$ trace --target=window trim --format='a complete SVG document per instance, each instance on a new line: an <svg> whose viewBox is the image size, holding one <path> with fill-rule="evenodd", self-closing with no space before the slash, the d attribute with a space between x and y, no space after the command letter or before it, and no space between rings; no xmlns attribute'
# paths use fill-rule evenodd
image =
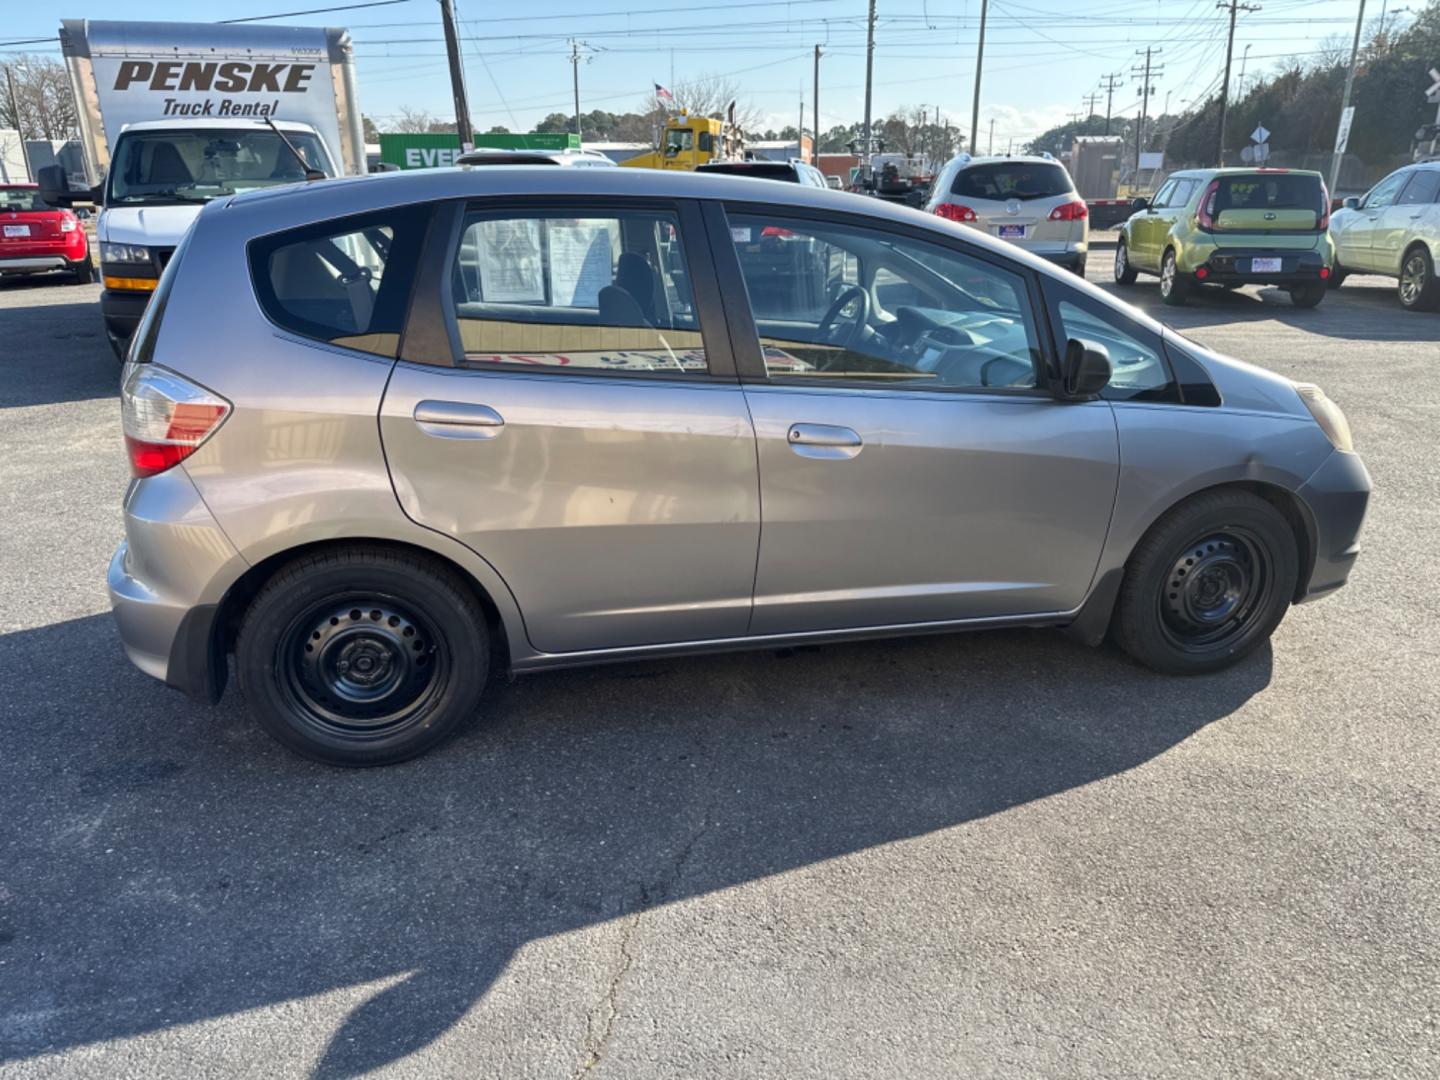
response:
<svg viewBox="0 0 1440 1080"><path fill-rule="evenodd" d="M416 349L406 352L403 338L401 359L480 375L597 378L650 382L736 383L735 363L700 209L695 200L573 195L446 199L421 254L424 282L411 309L411 320L416 323ZM477 363L464 358L450 279L453 265L467 219L473 212L493 216L553 215L591 217L625 213L673 214L684 255L708 370L701 372L588 369ZM443 336L429 329L437 325L443 329Z"/></svg>
<svg viewBox="0 0 1440 1080"><path fill-rule="evenodd" d="M740 380L744 384L766 385L812 392L869 390L879 393L975 395L1054 401L1058 367L1037 274L1033 269L939 232L899 222L796 205L735 201L706 201L705 220L724 297L741 298L727 302L727 318ZM1035 387L967 387L906 384L880 384L863 380L817 380L799 376L772 375L765 367L759 333L748 298L748 292L729 228L729 214L760 214L837 227L851 226L935 245L1001 270L1021 280L1032 313L1040 366Z"/></svg>
<svg viewBox="0 0 1440 1080"><path fill-rule="evenodd" d="M1046 295L1046 315L1057 350L1060 342L1068 340L1059 308L1062 302L1071 304L1103 320L1120 322L1124 332L1155 353L1167 376L1166 386L1155 390L1143 390L1136 394L1121 396L1108 384L1100 393L1098 398L1112 404L1149 404L1178 405L1184 403L1174 365L1165 348L1163 336L1128 318L1123 312L1064 282L1052 279L1045 282L1043 287Z"/></svg>

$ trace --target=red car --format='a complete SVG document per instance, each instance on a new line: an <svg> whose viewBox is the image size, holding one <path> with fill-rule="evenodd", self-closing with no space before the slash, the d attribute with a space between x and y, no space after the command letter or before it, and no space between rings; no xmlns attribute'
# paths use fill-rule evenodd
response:
<svg viewBox="0 0 1440 1080"><path fill-rule="evenodd" d="M90 284L94 279L94 269L84 228L72 210L49 207L40 199L38 185L0 185L0 277L68 269L77 284Z"/></svg>

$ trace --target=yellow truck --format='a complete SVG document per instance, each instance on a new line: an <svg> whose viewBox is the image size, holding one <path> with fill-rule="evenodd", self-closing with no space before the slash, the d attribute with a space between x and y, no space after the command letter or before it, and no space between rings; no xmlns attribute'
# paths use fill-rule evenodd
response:
<svg viewBox="0 0 1440 1080"><path fill-rule="evenodd" d="M660 169L693 170L699 165L718 160L738 160L744 157L745 134L730 120L711 117L691 116L683 110L667 119L660 149L650 151L621 162L621 166Z"/></svg>

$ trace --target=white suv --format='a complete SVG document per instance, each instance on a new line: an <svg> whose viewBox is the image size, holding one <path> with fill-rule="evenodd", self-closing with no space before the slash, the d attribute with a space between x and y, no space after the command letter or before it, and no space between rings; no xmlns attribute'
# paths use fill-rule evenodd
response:
<svg viewBox="0 0 1440 1080"><path fill-rule="evenodd" d="M948 162L933 184L925 210L1013 243L1084 276L1089 234L1088 211L1065 167L1048 155L978 157L962 154Z"/></svg>

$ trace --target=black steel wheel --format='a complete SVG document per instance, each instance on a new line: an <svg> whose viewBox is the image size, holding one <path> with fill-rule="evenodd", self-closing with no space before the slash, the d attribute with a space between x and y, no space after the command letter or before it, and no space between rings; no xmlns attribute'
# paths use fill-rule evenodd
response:
<svg viewBox="0 0 1440 1080"><path fill-rule="evenodd" d="M1155 670L1177 674L1201 673L1227 667L1266 641L1284 616L1294 594L1300 570L1297 537L1284 515L1266 499L1242 489L1219 489L1192 497L1172 509L1145 534L1127 564L1113 623L1115 639L1129 654Z"/></svg>
<svg viewBox="0 0 1440 1080"><path fill-rule="evenodd" d="M305 756L341 765L383 765L421 754L454 732L476 710L488 671L489 639L484 613L470 588L445 566L412 552L358 545L298 558L273 577L251 602L235 645L237 670L247 701L261 726L282 743Z"/></svg>

